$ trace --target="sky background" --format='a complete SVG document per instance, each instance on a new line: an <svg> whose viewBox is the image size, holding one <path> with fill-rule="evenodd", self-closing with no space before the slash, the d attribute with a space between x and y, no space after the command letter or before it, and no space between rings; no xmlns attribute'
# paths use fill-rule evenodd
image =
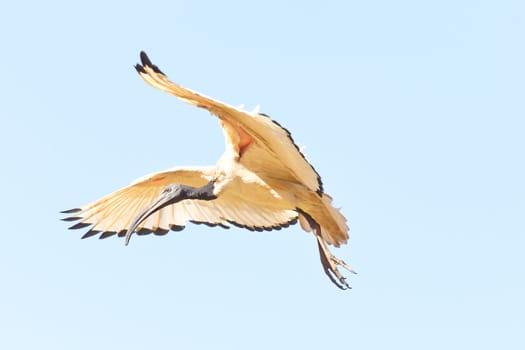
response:
<svg viewBox="0 0 525 350"><path fill-rule="evenodd" d="M525 159L525 6L522 1L352 1L295 2L175 1L124 2L12 1L2 5L0 28L2 73L0 83L2 218L0 253L0 348L7 349L474 349L525 349ZM145 174L179 165L213 165L223 150L223 136L217 121L204 111L185 104L146 85L132 69L142 49L172 80L228 103L252 109L256 105L288 129L323 178L326 190L348 218L352 236L349 244L333 251L360 273L348 278L353 290L343 292L330 283L322 271L314 237L295 226L286 230L259 233L238 229L223 230L189 224L185 230L162 237L135 237L127 248L119 238L80 240L83 231L69 231L58 212L91 202Z"/></svg>

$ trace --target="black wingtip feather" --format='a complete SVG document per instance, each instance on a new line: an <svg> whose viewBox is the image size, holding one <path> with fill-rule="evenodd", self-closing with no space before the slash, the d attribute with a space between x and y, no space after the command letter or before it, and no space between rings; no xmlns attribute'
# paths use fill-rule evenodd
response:
<svg viewBox="0 0 525 350"><path fill-rule="evenodd" d="M153 64L147 55L144 51L141 51L140 53L140 57L142 65L142 70L144 70L144 67L150 67L155 72L159 74L165 75L157 66ZM138 70L137 66L136 69Z"/></svg>
<svg viewBox="0 0 525 350"><path fill-rule="evenodd" d="M144 67L139 64L136 64L134 67L140 75L141 74L146 74L146 70L145 72Z"/></svg>
<svg viewBox="0 0 525 350"><path fill-rule="evenodd" d="M149 58L145 52L143 51L141 51L140 54L140 59L143 66L152 66L152 64Z"/></svg>
<svg viewBox="0 0 525 350"><path fill-rule="evenodd" d="M266 117L275 124L279 127L285 131L289 139L303 159L309 164L312 170L313 170L317 177L318 187L316 191L316 193L320 196L322 196L324 192L323 183L321 178L319 174L311 163L307 160L305 156L301 151L297 144L295 142L292 136L290 131L282 126L280 123L274 120L268 115L263 113L259 113L259 115Z"/></svg>
<svg viewBox="0 0 525 350"><path fill-rule="evenodd" d="M76 221L80 219L81 219L81 217L74 216L68 217L67 217L59 220L69 222L72 221Z"/></svg>
<svg viewBox="0 0 525 350"><path fill-rule="evenodd" d="M81 209L79 208L75 208L71 209L62 211L60 211L60 213L65 214L76 213L81 211Z"/></svg>
<svg viewBox="0 0 525 350"><path fill-rule="evenodd" d="M68 228L71 229L81 229L89 226L93 223L90 223L80 222L76 224Z"/></svg>
<svg viewBox="0 0 525 350"><path fill-rule="evenodd" d="M295 218L291 219L290 221L275 225L276 226L249 226L241 224L231 220L228 220L229 223L237 227L249 230L250 231L255 231L259 232L266 231L279 230L296 224L298 220L296 216Z"/></svg>
<svg viewBox="0 0 525 350"><path fill-rule="evenodd" d="M166 235L169 231L168 229L156 228L158 229L154 231L154 235L161 236Z"/></svg>
<svg viewBox="0 0 525 350"><path fill-rule="evenodd" d="M135 231L137 235L146 235L152 233L153 231L147 228L140 228L140 229Z"/></svg>
<svg viewBox="0 0 525 350"><path fill-rule="evenodd" d="M100 233L101 231L91 229L82 236L81 239L85 239L96 235Z"/></svg>
<svg viewBox="0 0 525 350"><path fill-rule="evenodd" d="M99 239L104 239L112 236L116 234L116 232L114 231L107 231L103 232L100 236Z"/></svg>
<svg viewBox="0 0 525 350"><path fill-rule="evenodd" d="M202 221L191 220L188 222L190 222L197 225L205 225L209 227L220 227L225 229L229 229L230 227L221 223L213 223Z"/></svg>
<svg viewBox="0 0 525 350"><path fill-rule="evenodd" d="M175 232L182 231L185 227L186 226L174 225L170 225L170 230Z"/></svg>
<svg viewBox="0 0 525 350"><path fill-rule="evenodd" d="M158 67L159 66L153 65L151 67L156 73L160 74L165 75Z"/></svg>

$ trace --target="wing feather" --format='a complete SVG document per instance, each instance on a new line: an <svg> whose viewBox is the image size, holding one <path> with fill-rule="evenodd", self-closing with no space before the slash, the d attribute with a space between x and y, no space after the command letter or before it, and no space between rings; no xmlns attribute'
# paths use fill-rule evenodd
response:
<svg viewBox="0 0 525 350"><path fill-rule="evenodd" d="M267 169L272 169L272 176L277 176L284 180L294 180L303 184L311 190L323 194L322 182L319 175L297 147L289 131L266 115L255 112L248 112L221 102L181 86L172 82L159 70L157 66L153 65L145 53L141 52L142 65L136 65L137 70L144 81L155 88L173 95L190 104L206 109L222 120L236 127L240 128L255 140L255 145L250 145L250 149L256 148L256 152L248 152L242 156L240 161L249 169L263 177Z"/></svg>
<svg viewBox="0 0 525 350"><path fill-rule="evenodd" d="M160 235L165 234L170 230L180 231L188 221L215 226L229 227L231 224L256 230L278 228L295 223L298 213L284 201L278 198L261 184L253 182L245 182L239 178L232 181L231 192L227 187L223 189L217 199L210 201L186 200L163 208L146 219L137 229L137 233L142 234L154 233ZM211 180L214 167L200 167L188 168L175 168L146 176L134 182L130 185L81 208L76 211L68 211L64 213L73 215L63 219L67 221L78 221L71 229L85 228L91 226L90 230L82 238L86 238L100 234L100 239L115 235L122 236L138 213L156 198L167 185L174 183L178 183L196 187L202 186Z"/></svg>

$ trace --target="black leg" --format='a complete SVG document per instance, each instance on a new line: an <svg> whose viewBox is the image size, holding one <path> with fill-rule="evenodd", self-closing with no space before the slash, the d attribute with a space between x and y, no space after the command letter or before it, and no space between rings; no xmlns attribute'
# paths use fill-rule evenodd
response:
<svg viewBox="0 0 525 350"><path fill-rule="evenodd" d="M345 278L339 271L337 267L338 265L355 274L355 273L345 262L340 259L336 258L330 251L324 240L321 235L321 230L320 226L310 215L303 211L300 211L302 215L306 218L311 228L317 239L321 262L325 273L336 286L341 289L351 289Z"/></svg>

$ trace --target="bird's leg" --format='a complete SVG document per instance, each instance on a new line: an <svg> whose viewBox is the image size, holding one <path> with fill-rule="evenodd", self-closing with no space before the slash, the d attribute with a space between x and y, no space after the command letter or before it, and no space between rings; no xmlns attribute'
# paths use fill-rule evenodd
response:
<svg viewBox="0 0 525 350"><path fill-rule="evenodd" d="M338 265L342 267L352 273L356 274L356 272L349 267L344 261L334 256L328 248L323 238L318 234L314 231L317 239L320 256L321 261L325 272L335 285L342 289L351 289L345 278L339 271L337 267ZM334 275L337 279L340 284L335 280Z"/></svg>
<svg viewBox="0 0 525 350"><path fill-rule="evenodd" d="M125 243L127 246L132 234L142 222L143 222L149 217L156 212L167 206L187 199L208 200L216 199L216 195L214 193L214 187L215 181L210 181L209 183L201 187L195 187L179 184L172 184L164 188L157 198L141 211L135 218L126 232L125 237Z"/></svg>
<svg viewBox="0 0 525 350"><path fill-rule="evenodd" d="M322 238L320 225L309 215L302 211L303 216L306 218L316 237L322 265L325 273L335 285L341 289L351 289L344 276L339 271L337 267L338 265L355 274L356 272L351 269L344 261L334 256L329 249L324 239Z"/></svg>

